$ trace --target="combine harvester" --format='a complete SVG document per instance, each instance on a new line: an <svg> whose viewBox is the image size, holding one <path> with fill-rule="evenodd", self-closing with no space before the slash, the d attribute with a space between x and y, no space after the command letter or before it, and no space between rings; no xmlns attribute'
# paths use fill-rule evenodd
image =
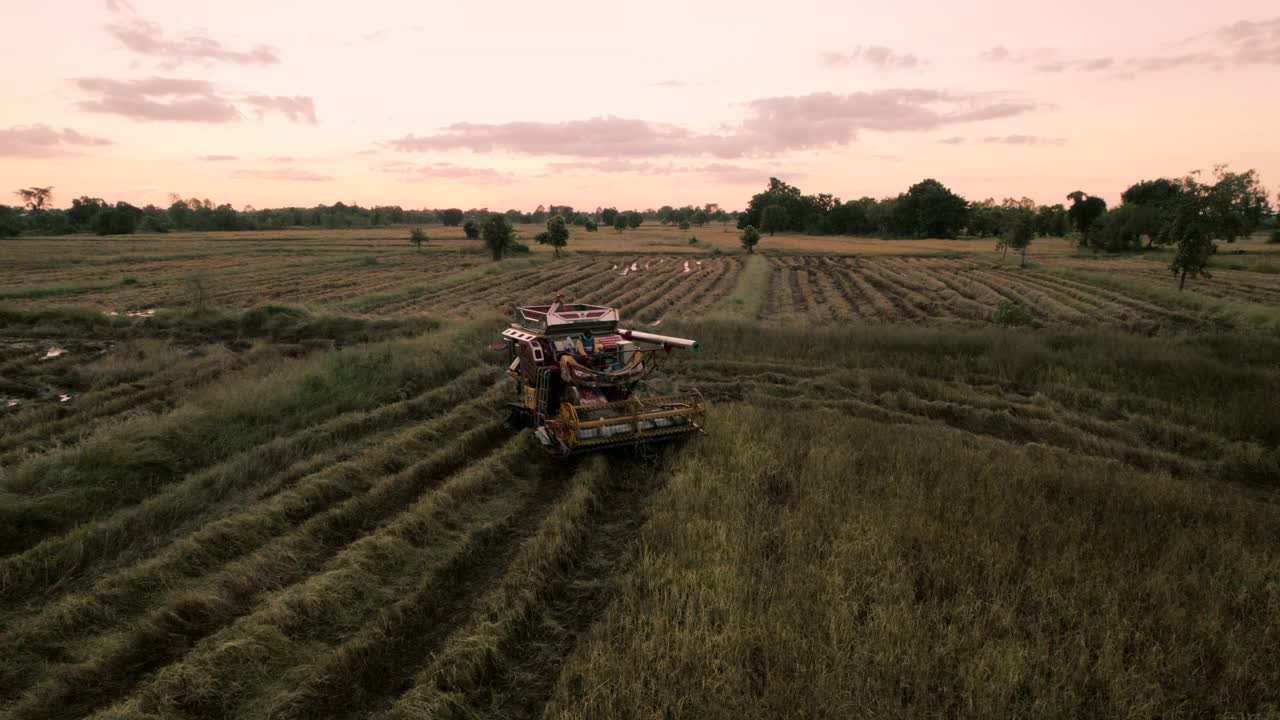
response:
<svg viewBox="0 0 1280 720"><path fill-rule="evenodd" d="M609 447L664 440L704 430L706 409L701 395L696 390L669 396L641 397L632 394L639 382L659 367L672 349L699 349L696 341L618 328L619 313L611 307L583 304L565 304L558 298L554 304L515 308L515 322L501 334L504 342L493 346L508 351L508 373L515 382L516 401L511 403L511 425L534 428L535 436L548 452L563 455Z"/></svg>

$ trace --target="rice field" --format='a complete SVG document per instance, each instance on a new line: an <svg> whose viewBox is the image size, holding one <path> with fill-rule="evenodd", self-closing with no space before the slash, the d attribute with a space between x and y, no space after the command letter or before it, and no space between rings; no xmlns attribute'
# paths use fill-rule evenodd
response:
<svg viewBox="0 0 1280 720"><path fill-rule="evenodd" d="M1223 268L1178 298L1163 293L1152 261L1047 255L1024 269L946 240L881 252L813 247L748 256L712 245L689 245L663 227L642 247L592 247L622 239L603 231L558 261L542 249L495 264L462 239L436 238L419 254L400 231L12 240L1 245L0 362L0 718L556 718L964 716L1267 717L1280 711L1280 403L1280 348L1269 272ZM490 344L512 306L556 297L616 305L627 322L700 340L702 354L674 353L650 391L697 388L712 402L708 434L685 442L555 460L503 425L500 407L510 389ZM994 318L1010 302L1029 310L1028 326L1004 328Z"/></svg>

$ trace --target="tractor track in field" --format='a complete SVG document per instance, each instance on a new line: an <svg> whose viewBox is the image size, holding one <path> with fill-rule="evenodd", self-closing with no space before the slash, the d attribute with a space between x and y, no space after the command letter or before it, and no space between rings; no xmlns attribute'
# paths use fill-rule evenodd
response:
<svg viewBox="0 0 1280 720"><path fill-rule="evenodd" d="M586 545L565 574L557 579L548 592L541 621L531 628L506 654L508 663L479 686L472 705L478 708L492 708L498 718L538 718L555 690L563 668L588 630L607 608L616 590L616 580L626 569L632 545L646 516L644 510L647 500L659 485L659 476L666 464L663 455L654 452L652 466L611 471L608 490L589 522Z"/></svg>

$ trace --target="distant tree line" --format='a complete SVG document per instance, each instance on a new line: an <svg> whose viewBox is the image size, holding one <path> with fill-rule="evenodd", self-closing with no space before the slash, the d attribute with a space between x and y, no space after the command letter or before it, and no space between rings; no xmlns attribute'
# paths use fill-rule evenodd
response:
<svg viewBox="0 0 1280 720"><path fill-rule="evenodd" d="M482 225L491 215L500 214L511 224L544 224L554 217L560 217L567 227L581 227L593 233L603 226L621 231L637 228L648 219L663 223L688 222L699 225L714 220L726 222L734 216L713 204L697 207L648 209L644 211L597 207L594 211L581 211L567 205L540 205L531 212L511 210L495 214L486 208L463 210L459 208L409 210L396 206L365 207L341 202L307 208L291 207L259 210L249 206L238 210L230 204L172 195L166 208L151 204L140 208L124 202L108 203L100 198L84 197L72 199L69 209L52 208L53 188L24 188L15 193L23 203L18 208L0 204L0 237L21 234L58 235L84 232L111 235L139 232L272 230L294 227L355 228L439 223L447 227L463 226L468 237L480 238Z"/></svg>
<svg viewBox="0 0 1280 720"><path fill-rule="evenodd" d="M1237 173L1218 166L1210 183L1202 180L1197 172L1180 179L1160 179L1136 183L1123 193L1121 206L1109 210L1104 199L1076 190L1065 197L1071 204L1038 205L1028 198L1018 199L967 201L934 179L924 179L896 197L877 199L868 197L844 202L830 194L805 195L797 188L772 177L766 190L754 195L738 218L739 229L750 225L765 233L787 232L820 235L846 235L902 238L1004 237L1014 227L1029 227L1036 236L1067 236L1074 230L1082 246L1115 252L1172 243L1171 225L1180 201L1193 201L1209 223L1216 238L1230 242L1255 232L1273 212L1255 171Z"/></svg>

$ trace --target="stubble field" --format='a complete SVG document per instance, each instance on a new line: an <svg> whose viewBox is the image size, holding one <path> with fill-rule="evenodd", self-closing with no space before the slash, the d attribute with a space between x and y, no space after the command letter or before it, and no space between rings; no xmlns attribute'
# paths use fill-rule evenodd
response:
<svg viewBox="0 0 1280 720"><path fill-rule="evenodd" d="M750 258L718 227L573 234L570 256L554 260L545 249L492 264L454 229L434 228L421 254L407 244L408 229L13 240L0 245L0 718L621 717L1099 716L1190 717L1280 712L1280 402L1280 276L1268 271L1267 246L1246 242L1247 258L1178 294L1158 258L1079 257L1065 241L1038 240L1027 268L995 258L988 241L889 241L767 236ZM685 443L554 460L502 426L499 406L508 388L487 346L513 303L545 302L556 296L616 305L630 324L699 339L703 353L674 356L651 389L698 387L712 402L708 434ZM1029 325L1010 329L993 322L1005 302L1028 308Z"/></svg>

